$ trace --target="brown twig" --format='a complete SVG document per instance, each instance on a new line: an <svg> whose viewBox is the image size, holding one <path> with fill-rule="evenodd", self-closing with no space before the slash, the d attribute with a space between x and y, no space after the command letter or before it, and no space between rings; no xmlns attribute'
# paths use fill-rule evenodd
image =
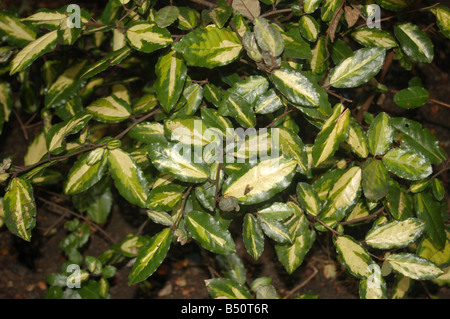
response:
<svg viewBox="0 0 450 319"><path fill-rule="evenodd" d="M349 221L339 222L340 225L347 225L360 222L363 221L372 219L376 217L382 212L383 212L384 208L385 207L382 207L374 213L360 218L354 219Z"/></svg>
<svg viewBox="0 0 450 319"><path fill-rule="evenodd" d="M271 11L268 12L259 16L261 18L265 18L274 15L285 13L291 13L292 11L292 9L288 8L286 9L282 9Z"/></svg>
<svg viewBox="0 0 450 319"><path fill-rule="evenodd" d="M359 124L360 123L361 123L364 117L364 113L369 110L371 104L377 93L373 92L365 101L358 112L356 117ZM383 65L379 81L380 85L383 82L386 75L394 59L395 53L396 52L393 51L389 52L385 59L385 61Z"/></svg>
<svg viewBox="0 0 450 319"><path fill-rule="evenodd" d="M175 231L176 228L178 223L181 218L181 216L185 214L184 208L189 195L194 185L192 183L187 190L183 195L183 197L184 197L182 202L180 211L178 214L177 218L174 222L170 227L171 232Z"/></svg>
<svg viewBox="0 0 450 319"><path fill-rule="evenodd" d="M287 299L291 297L300 289L307 285L318 273L318 269L312 265L310 264L309 263L309 267L313 269L313 273L301 283L295 287L284 296L283 299Z"/></svg>
<svg viewBox="0 0 450 319"><path fill-rule="evenodd" d="M215 8L217 5L208 1L204 0L188 0L190 1L210 8Z"/></svg>
<svg viewBox="0 0 450 319"><path fill-rule="evenodd" d="M84 216L73 211L65 207L55 203L56 202L49 201L39 196L35 197L49 206L57 209L50 209L54 212L61 215L63 214L62 212L75 216L75 217L83 219L89 226L91 226L97 230L101 233L109 240L111 244L115 244L115 240L104 230L96 224L91 222L91 221Z"/></svg>
<svg viewBox="0 0 450 319"><path fill-rule="evenodd" d="M15 109L16 108L12 108L12 110L18 120L20 126L24 136L25 140L28 141L28 135L25 127L22 120L21 119L19 115Z"/></svg>

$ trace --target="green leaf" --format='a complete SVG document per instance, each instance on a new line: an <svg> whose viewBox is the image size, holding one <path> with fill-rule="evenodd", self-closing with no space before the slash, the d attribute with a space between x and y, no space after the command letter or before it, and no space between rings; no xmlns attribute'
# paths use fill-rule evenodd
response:
<svg viewBox="0 0 450 319"><path fill-rule="evenodd" d="M419 180L427 177L432 174L432 169L431 165L426 158L419 154L418 154L411 150L399 148L395 148L386 153L383 158L383 162L386 167L389 171L402 178L410 180Z"/></svg>
<svg viewBox="0 0 450 319"><path fill-rule="evenodd" d="M306 0L303 2L303 6L305 13L309 14L315 11L319 6L323 0Z"/></svg>
<svg viewBox="0 0 450 319"><path fill-rule="evenodd" d="M202 147L210 143L211 141L210 137L206 133L207 129L203 121L196 117L185 117L181 118L176 118L172 120L169 119L164 122L164 128L166 135L172 141L177 141L183 144L188 145L192 145Z"/></svg>
<svg viewBox="0 0 450 319"><path fill-rule="evenodd" d="M161 211L168 211L176 207L176 205L180 202L183 197L183 193L186 187L181 185L173 184L163 185L157 187L153 189L148 196L147 201L146 207L154 210Z"/></svg>
<svg viewBox="0 0 450 319"><path fill-rule="evenodd" d="M314 188L308 183L300 182L297 186L296 190L297 198L301 207L309 214L312 216L317 216L320 212L320 201L318 196Z"/></svg>
<svg viewBox="0 0 450 319"><path fill-rule="evenodd" d="M267 19L258 17L253 21L254 27L254 32L256 40L259 46L262 50L270 53L272 57L276 57L282 54L284 47L284 41L280 31L275 27L270 25Z"/></svg>
<svg viewBox="0 0 450 319"><path fill-rule="evenodd" d="M191 30L195 28L197 26L198 22L198 15L197 11L191 8L187 7L178 7L179 11L178 20L178 28L184 30Z"/></svg>
<svg viewBox="0 0 450 319"><path fill-rule="evenodd" d="M441 213L441 209L439 203L434 200L432 195L426 192L422 192L414 195L414 204L416 216L425 223L425 231L431 238L438 248L443 248L445 244L446 240L446 235L444 227L444 222Z"/></svg>
<svg viewBox="0 0 450 319"><path fill-rule="evenodd" d="M359 294L361 299L387 299L387 294L386 283L383 278L381 272L380 267L374 263L370 265L372 273L367 279L362 279L360 282Z"/></svg>
<svg viewBox="0 0 450 319"><path fill-rule="evenodd" d="M299 168L302 173L306 174L309 168L308 163L307 153L304 144L300 137L288 128L279 127L277 130L279 138L279 148L282 154L287 158L291 158L296 160Z"/></svg>
<svg viewBox="0 0 450 319"><path fill-rule="evenodd" d="M433 194L436 199L436 200L441 201L444 199L445 195L445 189L443 184L443 182L436 178L431 181L431 185Z"/></svg>
<svg viewBox="0 0 450 319"><path fill-rule="evenodd" d="M170 5L172 6L166 6L158 10L155 16L155 22L159 28L164 28L169 26L176 21L179 15L179 11L178 7L174 6Z"/></svg>
<svg viewBox="0 0 450 319"><path fill-rule="evenodd" d="M333 239L333 242L339 255L341 261L351 275L361 279L367 279L372 273L372 272L369 266L374 263L372 259L367 251L363 246L350 236L342 235L344 236L338 236Z"/></svg>
<svg viewBox="0 0 450 319"><path fill-rule="evenodd" d="M211 103L215 106L218 107L222 98L222 89L218 87L211 83L208 83L203 87L204 91L203 89L204 96L206 100L207 101Z"/></svg>
<svg viewBox="0 0 450 319"><path fill-rule="evenodd" d="M143 208L146 207L146 204L148 196L148 187L147 182L141 169L137 165L134 159L126 152L119 148L108 150L108 161L109 171L115 183L115 185L121 195L129 202Z"/></svg>
<svg viewBox="0 0 450 319"><path fill-rule="evenodd" d="M389 186L389 182L390 178L388 171L384 165L381 160L369 158L364 164L362 168L362 185L365 197L370 200L377 201L383 198L387 195Z"/></svg>
<svg viewBox="0 0 450 319"><path fill-rule="evenodd" d="M291 102L297 105L319 107L319 99L318 85L310 81L310 79L300 72L292 69L282 68L276 70L270 75L270 79L278 90Z"/></svg>
<svg viewBox="0 0 450 319"><path fill-rule="evenodd" d="M235 117L238 123L246 128L254 127L256 124L256 117L253 111L252 105L248 102L241 96L233 92L228 93L230 94L226 94L221 103L218 111L220 115L226 116L230 116Z"/></svg>
<svg viewBox="0 0 450 319"><path fill-rule="evenodd" d="M4 123L9 121L10 114L12 110L13 106L14 103L12 90L10 84L7 82L0 82L0 134L1 134Z"/></svg>
<svg viewBox="0 0 450 319"><path fill-rule="evenodd" d="M351 123L349 128L348 137L345 142L350 146L352 151L357 155L362 158L367 158L368 154L368 144L366 135L364 131L359 124L355 123Z"/></svg>
<svg viewBox="0 0 450 319"><path fill-rule="evenodd" d="M365 48L355 51L354 55L344 60L331 71L330 78L330 85L339 88L350 88L357 87L367 82L379 72L384 63L386 52L385 48Z"/></svg>
<svg viewBox="0 0 450 319"><path fill-rule="evenodd" d="M329 62L327 58L328 53L327 52L326 41L324 37L320 37L317 41L314 48L312 50L312 57L309 61L309 66L312 72L316 74L321 74L327 71L328 70Z"/></svg>
<svg viewBox="0 0 450 319"><path fill-rule="evenodd" d="M205 281L206 286L211 297L216 299L216 298L239 299L250 299L252 298L250 293L246 287L231 279L225 278L213 278Z"/></svg>
<svg viewBox="0 0 450 319"><path fill-rule="evenodd" d="M324 0L324 3L321 8L321 17L322 21L327 22L331 21L336 11L340 8L342 0Z"/></svg>
<svg viewBox="0 0 450 319"><path fill-rule="evenodd" d="M61 153L65 150L66 146L65 138L69 135L76 134L85 127L92 117L93 116L85 112L79 113L71 119L54 125L50 129L47 134L46 139L47 150L52 153L55 154Z"/></svg>
<svg viewBox="0 0 450 319"><path fill-rule="evenodd" d="M226 65L232 62L238 58L242 49L242 46L237 35L233 32L226 29L220 29L214 26L208 26L203 29L199 28L189 33L173 46L173 49L183 54L183 56L188 65L210 68Z"/></svg>
<svg viewBox="0 0 450 319"><path fill-rule="evenodd" d="M269 206L262 209L258 210L257 215L262 217L266 220L271 221L281 221L286 219L291 216L294 212L294 208L290 206L287 204L279 202L275 202Z"/></svg>
<svg viewBox="0 0 450 319"><path fill-rule="evenodd" d="M74 64L65 70L48 89L45 96L45 106L48 108L54 108L59 107L65 104L77 94L83 85L84 87L85 81L79 79L85 65L88 61L84 60Z"/></svg>
<svg viewBox="0 0 450 319"><path fill-rule="evenodd" d="M128 135L136 140L147 144L158 143L167 143L167 140L165 136L164 129L164 125L158 122L142 122L133 127L129 132Z"/></svg>
<svg viewBox="0 0 450 319"><path fill-rule="evenodd" d="M398 11L400 10L408 7L408 4L406 0L376 0L376 3L380 5L382 7L388 10Z"/></svg>
<svg viewBox="0 0 450 319"><path fill-rule="evenodd" d="M295 173L295 169L297 165L297 161L280 157L274 158L268 158L248 167L242 169L238 172L230 177L226 180L222 189L222 193L227 196L232 196L238 199L240 204L253 204L262 202L272 197L289 186Z"/></svg>
<svg viewBox="0 0 450 319"><path fill-rule="evenodd" d="M423 155L431 164L438 164L447 159L447 155L440 145L438 139L427 129L422 129L422 124L418 122L404 118L392 118L390 121L391 126L395 128L398 132L398 137L403 141L401 145Z"/></svg>
<svg viewBox="0 0 450 319"><path fill-rule="evenodd" d="M360 44L367 47L379 47L387 49L393 48L398 46L398 45L394 38L391 34L386 31L376 28L364 27L356 30L351 33L352 38Z"/></svg>
<svg viewBox="0 0 450 319"><path fill-rule="evenodd" d="M419 62L432 63L434 56L434 47L432 42L426 34L417 26L411 23L402 22L394 26L394 32L396 37L400 43L400 46L402 50L411 61L415 62Z"/></svg>
<svg viewBox="0 0 450 319"><path fill-rule="evenodd" d="M0 35L2 36L2 40L7 42L13 45L18 45L16 46L22 47L35 40L36 38L36 33L17 18L11 15L2 12L0 15Z"/></svg>
<svg viewBox="0 0 450 319"><path fill-rule="evenodd" d="M158 61L155 67L155 71L157 78L154 86L158 100L166 112L169 112L178 101L183 90L187 73L187 69L184 62L175 51L170 51L170 52L159 57Z"/></svg>
<svg viewBox="0 0 450 319"><path fill-rule="evenodd" d="M212 216L206 213L194 210L188 213L185 218L187 229L194 239L198 241L205 249L218 254L230 254L236 252L235 244L229 231L218 221Z"/></svg>
<svg viewBox="0 0 450 319"><path fill-rule="evenodd" d="M310 46L302 37L299 33L297 29L293 28L285 32L282 32L282 36L284 40L283 58L306 59L311 58L312 54Z"/></svg>
<svg viewBox="0 0 450 319"><path fill-rule="evenodd" d="M450 38L450 8L446 6L442 5L439 5L436 7L429 10L436 16L436 19L437 25L443 34L448 38Z"/></svg>
<svg viewBox="0 0 450 319"><path fill-rule="evenodd" d="M425 228L425 223L416 218L410 218L402 221L393 221L383 224L372 229L366 234L365 241L369 246L379 249L384 249L401 248L407 246L421 236Z"/></svg>
<svg viewBox="0 0 450 319"><path fill-rule="evenodd" d="M216 255L216 259L219 265L223 269L224 275L230 279L234 280L243 286L246 282L246 270L244 265L242 261L236 253L226 255Z"/></svg>
<svg viewBox="0 0 450 319"><path fill-rule="evenodd" d="M31 42L20 51L11 62L10 76L25 69L31 65L36 59L55 48L57 40L57 30L46 33L46 34Z"/></svg>
<svg viewBox="0 0 450 319"><path fill-rule="evenodd" d="M429 98L429 94L427 90L420 86L414 86L398 91L394 96L394 102L399 106L406 109L411 109L419 107L423 105L427 102Z"/></svg>
<svg viewBox="0 0 450 319"><path fill-rule="evenodd" d="M209 175L209 169L206 164L202 160L197 158L192 161L190 154L183 153L183 155L180 154L180 144L169 143L165 145L159 144L151 145L148 149L150 158L153 164L159 171L167 173L184 182L201 183L206 181Z"/></svg>
<svg viewBox="0 0 450 319"><path fill-rule="evenodd" d="M290 232L294 239L292 244L276 244L275 249L278 259L282 264L288 273L291 274L302 264L305 257L315 241L316 235L315 231L309 228L309 223L302 212L300 216L296 214L290 221L291 226ZM294 208L301 212L299 208L295 204Z"/></svg>
<svg viewBox="0 0 450 319"><path fill-rule="evenodd" d="M27 241L31 241L31 232L36 223L36 205L34 199L32 186L27 180L17 177L12 179L3 199L4 215L5 224L12 233Z"/></svg>
<svg viewBox="0 0 450 319"><path fill-rule="evenodd" d="M320 218L333 218L340 221L345 215L357 202L360 196L361 190L362 170L358 167L352 167L347 170L341 175L339 177L332 186L328 193L325 206L320 214ZM320 197L320 192L318 192L318 193Z"/></svg>
<svg viewBox="0 0 450 319"><path fill-rule="evenodd" d="M127 46L125 46L120 49L111 52L105 56L89 67L84 70L79 79L87 79L92 77L104 71L109 67L116 65L120 63L131 53L131 49Z"/></svg>
<svg viewBox="0 0 450 319"><path fill-rule="evenodd" d="M58 37L58 42L64 45L72 45L77 41L80 36L82 32L82 28L73 27L70 23L70 17L65 18L67 19L61 20L61 21L58 27L57 33Z"/></svg>
<svg viewBox="0 0 450 319"><path fill-rule="evenodd" d="M353 55L353 51L352 50L343 40L339 39L336 39L334 43L331 52L331 56L334 63L334 64L338 65L339 64L344 60L348 58Z"/></svg>
<svg viewBox="0 0 450 319"><path fill-rule="evenodd" d="M396 181L390 180L389 190L386 197L385 206L389 213L397 220L404 220L414 215L413 211L414 209L413 200L412 196L403 189L401 189L399 185Z"/></svg>
<svg viewBox="0 0 450 319"><path fill-rule="evenodd" d="M172 233L169 228L166 228L151 238L149 242L145 246L141 248L135 262L134 263L129 276L129 285L143 281L153 274L163 261L166 256L171 244Z"/></svg>
<svg viewBox="0 0 450 319"><path fill-rule="evenodd" d="M348 138L350 113L349 109L346 109L343 104L339 103L334 108L333 113L324 124L316 137L312 150L313 163L316 167L334 155L340 144Z"/></svg>
<svg viewBox="0 0 450 319"><path fill-rule="evenodd" d="M292 243L292 239L291 235L289 231L282 223L277 221L269 220L260 215L258 215L257 219L258 223L262 230L267 236L275 241L275 242L283 244L288 243Z"/></svg>
<svg viewBox="0 0 450 319"><path fill-rule="evenodd" d="M227 4L223 0L218 2L217 6L210 10L203 10L201 14L201 17L204 23L207 24L214 23L218 28L222 29L227 21L228 21L230 17L233 12L233 9Z"/></svg>
<svg viewBox="0 0 450 319"><path fill-rule="evenodd" d="M414 281L410 278L402 275L401 274L397 274L396 279L394 283L391 299L403 299L407 297L407 294L412 287Z"/></svg>
<svg viewBox="0 0 450 319"><path fill-rule="evenodd" d="M436 245L432 239L428 237L424 237L420 243L417 249L417 255L431 261L439 266L446 265L450 262L450 232L446 230L446 235L447 239L444 248L441 248Z"/></svg>
<svg viewBox="0 0 450 319"><path fill-rule="evenodd" d="M165 47L173 42L171 35L168 30L164 28L160 28L154 24L147 22L143 21L135 24L131 27L127 29L126 38L132 48L145 53L150 53Z"/></svg>
<svg viewBox="0 0 450 319"><path fill-rule="evenodd" d="M131 114L131 108L129 104L124 100L120 98L115 95L110 95L110 96L98 99L85 108L90 112L95 120L105 123L117 123L122 121L128 118Z"/></svg>
<svg viewBox="0 0 450 319"><path fill-rule="evenodd" d="M258 260L262 254L264 250L264 235L257 221L256 217L250 214L246 214L244 218L243 227L243 239L246 250L255 260Z"/></svg>
<svg viewBox="0 0 450 319"><path fill-rule="evenodd" d="M320 31L320 25L312 16L308 15L304 15L300 18L299 23L299 31L302 37L306 39L307 41L312 42L316 42L318 38Z"/></svg>
<svg viewBox="0 0 450 319"><path fill-rule="evenodd" d="M103 155L99 161L92 165L88 165L88 157L96 150L84 154L75 162L70 171L64 183L64 193L68 195L78 194L90 188L98 182L100 181L107 169L107 156Z"/></svg>
<svg viewBox="0 0 450 319"><path fill-rule="evenodd" d="M433 263L425 259L409 253L400 253L396 254L390 254L386 260L392 268L400 273L405 276L417 280L426 280L433 279L444 273L444 272Z"/></svg>
<svg viewBox="0 0 450 319"><path fill-rule="evenodd" d="M105 223L111 211L113 203L113 195L111 191L109 179L105 179L98 183L97 183L87 192L80 193L72 197L73 202L76 208L81 212L86 212L89 218L93 221L99 224Z"/></svg>
<svg viewBox="0 0 450 319"><path fill-rule="evenodd" d="M216 110L208 108L202 108L201 111L201 118L204 123L208 129L218 132L220 136L226 136L227 129L232 129L233 127L231 122L226 118L222 116L220 116Z"/></svg>

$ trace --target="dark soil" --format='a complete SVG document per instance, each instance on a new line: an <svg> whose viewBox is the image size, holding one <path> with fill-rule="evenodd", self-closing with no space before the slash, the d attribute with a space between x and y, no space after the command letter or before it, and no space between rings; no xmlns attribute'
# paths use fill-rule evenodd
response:
<svg viewBox="0 0 450 319"><path fill-rule="evenodd" d="M0 230L0 299L22 299L43 298L48 288L44 278L49 274L59 272L65 257L59 246L60 241L66 234L60 214L55 213L53 208L38 200L37 225L33 233L32 243L28 243L11 234L4 226ZM249 281L260 276L269 276L281 297L291 292L317 294L319 298L336 299L351 299L358 298L359 281L346 274L342 266L336 262L335 250L327 233L319 233L313 249L309 252L302 265L292 275L288 275L276 258L270 241L266 239L266 250L260 260L255 262L246 253L241 242L237 242L238 253L244 261L247 267ZM189 243L184 246L172 245L167 258L154 275L142 284L128 286L128 277L130 269L125 263L119 268L114 278L110 279L110 294L113 299L160 298L172 299L177 298L204 299L209 297L204 282L219 272L213 256L202 250L194 243ZM419 121L438 137L447 154L450 154L450 109L435 103L430 103L414 111L406 111L397 107L392 101L393 95L388 93L380 105L372 104L370 111L375 112L382 110L394 115L403 116ZM421 77L432 98L450 104L449 67L450 41L439 41L435 42L435 60L433 64L424 66L418 65L412 72ZM119 201L114 207L108 222L102 226L115 243L121 242L127 234L138 232L146 217L137 208L123 205ZM0 141L0 154L14 155L14 163L21 166L29 141L37 131L31 128L27 130L28 140L26 140L17 117L12 115L11 121L5 125ZM409 298L428 298L432 296L450 300L450 288L427 283L416 282ZM92 227L90 241L84 254L98 256L110 247L111 241ZM396 89L401 89L405 87L403 72L395 61L384 82L387 86ZM72 209L70 202L49 192L61 194L59 189L50 189L36 188L36 194L65 207ZM50 8L59 8L58 1L39 1L40 6ZM441 176L447 191L446 197L450 202L449 189L449 175L445 173ZM18 110L18 115L25 123L31 116ZM152 234L152 224L143 228L143 234ZM393 279L391 275L386 278L390 287ZM96 2L85 2L92 7L96 7ZM335 268L335 276L328 271ZM3 1L3 6L7 5L9 1Z"/></svg>

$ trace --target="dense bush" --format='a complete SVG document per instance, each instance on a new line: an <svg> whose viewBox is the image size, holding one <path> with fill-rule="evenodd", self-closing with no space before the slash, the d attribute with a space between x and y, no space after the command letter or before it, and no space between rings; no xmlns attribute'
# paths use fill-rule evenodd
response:
<svg viewBox="0 0 450 319"><path fill-rule="evenodd" d="M434 45L427 33L433 28L442 42L450 37L450 8L427 1L385 0L358 2L339 0L273 0L193 1L109 0L102 12L90 12L73 4L57 10L41 9L23 18L14 8L0 13L1 48L0 131L17 107L40 123L40 131L34 137L23 160L4 154L0 177L5 192L0 200L1 223L25 241L31 241L37 213L33 190L36 186L50 187L69 197L80 217L66 221L67 235L59 244L67 259L59 273L47 276L49 298L109 298L109 280L124 259L134 262L129 274L129 284L141 282L153 274L174 246L193 241L215 255L223 276L206 281L211 298L274 298L281 297L267 276L248 282L245 263L237 253L232 227L239 229L247 254L258 261L267 245L273 245L279 262L290 275L299 268L320 233L329 232L338 257L350 276L360 279L360 298L404 298L415 280L431 280L441 286L450 282L450 233L444 187L439 177L447 168L447 156L436 138L417 121L380 112L374 97L392 93L398 107L415 110L431 100L420 78L412 75L416 65L434 61ZM99 256L85 256L81 249L88 243L92 226L100 232L110 213L113 203L119 200L117 193L139 213L146 212L150 222L160 226L155 233L131 234ZM397 91L382 84L391 65L400 66L409 77L407 87ZM389 296L384 277L394 273L396 279Z"/></svg>

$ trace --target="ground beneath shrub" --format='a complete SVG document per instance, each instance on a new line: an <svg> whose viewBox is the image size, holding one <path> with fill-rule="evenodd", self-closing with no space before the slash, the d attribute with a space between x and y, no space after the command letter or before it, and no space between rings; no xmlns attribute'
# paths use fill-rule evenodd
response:
<svg viewBox="0 0 450 319"><path fill-rule="evenodd" d="M60 241L66 234L60 214L55 213L55 208L37 200L38 209L36 226L31 243L27 243L13 235L4 227L0 229L0 299L22 299L43 298L47 289L45 278L48 274L59 272L65 258L59 246ZM292 275L288 275L276 258L271 242L266 239L266 250L260 260L255 262L246 254L242 242L237 242L238 253L243 259L248 271L248 281L261 276L271 277L273 283L281 297L305 293L317 294L319 298L347 299L358 298L359 281L347 275L341 265L336 262L335 250L327 233L320 233L313 248L308 254L303 263ZM189 243L184 246L173 245L166 259L153 276L143 283L131 286L128 285L129 266L124 263L118 270L114 278L110 279L110 294L113 299L162 298L171 299L175 298L204 299L209 297L203 280L214 277L219 271L213 256L201 249L194 243ZM151 225L140 229L146 217L134 208L116 203L107 224L101 226L111 239L107 238L93 228L90 241L84 253L88 255L97 256L110 247L112 241L121 242L127 234L140 231L152 233ZM450 154L450 109L435 103L430 103L416 110L406 111L395 106L392 100L393 94L387 94L379 106L373 105L370 110L374 112L381 110L397 116L405 116L420 122L438 137L447 154ZM422 78L432 98L450 104L449 71L450 41L435 41L435 62L431 65L417 66L413 72ZM0 138L0 154L14 155L15 164L21 165L29 142L38 129L27 129L28 141L26 139L17 117L13 115L10 122L5 125L3 134ZM450 288L427 283L416 282L408 298L436 298L450 299ZM407 78L401 76L405 73L394 62L384 83L390 88L399 89L406 88ZM70 203L57 195L61 190L36 188L36 194L63 207L72 208ZM447 191L446 198L449 199L449 174L441 175ZM52 8L57 1L41 1L43 7ZM24 123L31 116L18 111L18 115ZM389 288L393 279L391 275L386 278Z"/></svg>

